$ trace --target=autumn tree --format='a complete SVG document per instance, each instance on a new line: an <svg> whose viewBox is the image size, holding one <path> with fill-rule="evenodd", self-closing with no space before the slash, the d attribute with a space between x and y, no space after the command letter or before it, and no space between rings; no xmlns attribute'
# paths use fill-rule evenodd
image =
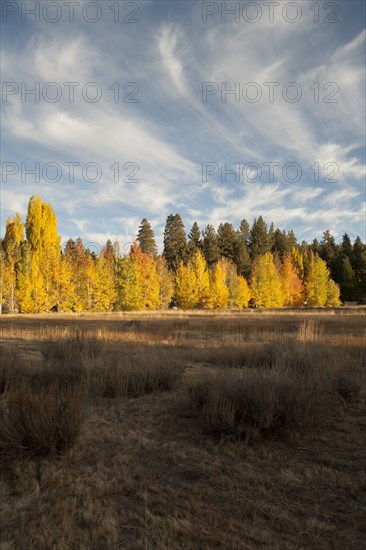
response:
<svg viewBox="0 0 366 550"><path fill-rule="evenodd" d="M210 298L210 284L209 275L206 262L203 254L199 251L197 251L188 266L192 268L195 275L197 295L196 301L194 305L201 308L208 307L209 302Z"/></svg>
<svg viewBox="0 0 366 550"><path fill-rule="evenodd" d="M7 305L7 311L11 313L15 312L17 303L16 302L17 272L21 254L21 245L24 240L24 227L19 214L17 212L14 218L8 218L6 225L5 236L2 244L3 246L3 280L4 284L2 294L3 303Z"/></svg>
<svg viewBox="0 0 366 550"><path fill-rule="evenodd" d="M210 297L210 307L217 309L223 309L227 307L229 302L229 291L226 285L226 275L225 264L221 261L219 261L212 270L211 273L210 290L211 288Z"/></svg>
<svg viewBox="0 0 366 550"><path fill-rule="evenodd" d="M284 306L297 306L303 303L304 297L304 289L301 281L292 262L290 253L284 257L281 269L281 280Z"/></svg>
<svg viewBox="0 0 366 550"><path fill-rule="evenodd" d="M236 265L228 260L221 259L221 265L223 266L225 273L225 284L228 290L229 294L229 307L234 308L239 308L248 307L251 296L250 290L247 282L242 276L237 274L237 270Z"/></svg>
<svg viewBox="0 0 366 550"><path fill-rule="evenodd" d="M117 277L117 290L116 309L129 311L136 310L144 310L144 298L141 291L141 285L140 274L135 263L134 263L129 255L126 256L118 260Z"/></svg>
<svg viewBox="0 0 366 550"><path fill-rule="evenodd" d="M180 308L185 309L189 309L194 308L197 303L198 297L197 280L194 268L190 264L186 266L181 261L175 274L175 298Z"/></svg>
<svg viewBox="0 0 366 550"><path fill-rule="evenodd" d="M29 201L26 222L26 230L27 240L30 245L34 262L42 267L42 278L44 286L43 290L46 297L45 310L49 311L53 306L57 304L57 286L56 275L59 269L59 263L61 259L61 255L60 238L57 231L57 221L56 216L50 204L42 202L39 196L33 195Z"/></svg>
<svg viewBox="0 0 366 550"><path fill-rule="evenodd" d="M115 283L113 275L113 264L111 265L103 254L100 254L95 263L95 270L96 276L93 297L93 310L104 312L113 310L113 307L116 300L116 294Z"/></svg>
<svg viewBox="0 0 366 550"><path fill-rule="evenodd" d="M305 296L309 305L314 306L323 306L327 303L328 287L328 282L330 277L330 273L324 260L323 260L316 254L311 251L309 255L309 266L305 281Z"/></svg>
<svg viewBox="0 0 366 550"><path fill-rule="evenodd" d="M160 304L160 299L159 276L157 272L155 260L149 255L143 252L136 242L132 247L130 254L130 256L132 263L135 268L139 285L139 292L141 293L142 303L142 308L150 310L153 309L158 309Z"/></svg>
<svg viewBox="0 0 366 550"><path fill-rule="evenodd" d="M329 278L327 286L327 294L326 303L325 305L329 307L338 307L341 305L340 294L340 288L338 284L334 282L331 278Z"/></svg>
<svg viewBox="0 0 366 550"><path fill-rule="evenodd" d="M158 256L156 263L156 269L159 279L159 309L167 309L171 303L174 292L174 276L168 268L166 260L162 256Z"/></svg>
<svg viewBox="0 0 366 550"><path fill-rule="evenodd" d="M280 275L279 274L274 263L272 254L270 252L256 258L253 264L253 268L250 283L251 294L254 302L257 307L270 307L274 308L283 306L284 300Z"/></svg>
<svg viewBox="0 0 366 550"><path fill-rule="evenodd" d="M304 260L303 255L298 246L293 246L291 250L291 260L293 265L300 280L303 282L304 278Z"/></svg>

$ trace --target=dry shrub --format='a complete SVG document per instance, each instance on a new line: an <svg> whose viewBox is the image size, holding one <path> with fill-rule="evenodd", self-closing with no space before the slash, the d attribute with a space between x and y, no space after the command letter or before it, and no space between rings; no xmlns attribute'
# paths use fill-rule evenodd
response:
<svg viewBox="0 0 366 550"><path fill-rule="evenodd" d="M135 397L150 393L171 390L174 386L179 375L179 368L172 352L155 352L147 350L144 354L138 354L122 357L117 352L98 358L89 364L87 371L90 395L94 397L124 397L128 396Z"/></svg>
<svg viewBox="0 0 366 550"><path fill-rule="evenodd" d="M26 455L41 456L60 453L71 446L77 438L84 415L86 392L86 384L80 384L64 389L56 381L49 386L40 390L36 394L29 386L22 386L17 390L5 393L0 408L0 454L13 456Z"/></svg>
<svg viewBox="0 0 366 550"><path fill-rule="evenodd" d="M207 429L220 432L228 431L237 435L244 435L248 430L253 428L265 432L278 432L285 433L293 429L301 429L313 427L323 420L332 405L331 395L325 387L317 385L312 379L304 380L293 378L289 372L276 368L271 370L260 370L246 369L242 371L219 373L207 378L195 385L190 387L190 394L197 409L201 411Z"/></svg>
<svg viewBox="0 0 366 550"><path fill-rule="evenodd" d="M73 364L82 360L97 357L103 352L103 343L99 341L85 339L79 336L75 338L50 342L44 344L42 351L46 364L50 364L61 361L64 364Z"/></svg>
<svg viewBox="0 0 366 550"><path fill-rule="evenodd" d="M287 435L292 432L316 428L337 412L341 397L344 401L356 399L364 384L364 370L365 352L332 351L323 346L303 344L278 349L272 368L245 368L219 371L208 374L189 387L190 396L196 408L201 414L206 429L210 431L231 433L239 436L246 435L254 429L260 432ZM339 366L335 366L335 357L338 357ZM350 363L350 355L353 359L352 367Z"/></svg>
<svg viewBox="0 0 366 550"><path fill-rule="evenodd" d="M8 388L13 387L16 383L19 384L19 382L22 377L24 369L21 367L19 359L17 352L6 347L1 346L0 351L0 394L4 393Z"/></svg>

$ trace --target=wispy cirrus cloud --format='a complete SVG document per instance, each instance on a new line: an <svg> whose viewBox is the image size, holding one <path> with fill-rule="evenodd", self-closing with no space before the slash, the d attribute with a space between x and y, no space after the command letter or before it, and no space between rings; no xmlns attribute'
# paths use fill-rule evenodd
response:
<svg viewBox="0 0 366 550"><path fill-rule="evenodd" d="M166 216L179 210L188 225L196 219L202 225L229 220L236 226L244 216L250 220L261 214L281 227L297 229L303 238L318 237L327 225L337 235L348 232L353 236L363 233L365 162L363 150L365 143L365 30L358 25L362 9L357 3L345 8L339 24L316 26L307 4L301 1L303 16L300 22L292 25L280 17L271 23L265 18L256 24L228 22L222 25L220 18L203 23L201 3L140 3L140 23L133 26L108 25L105 21L89 26L76 21L73 26L42 24L19 25L12 40L9 36L2 49L3 80L27 84L57 82L64 92L59 102L22 102L19 92L2 104L3 161L26 162L30 167L36 163L79 161L74 182L68 181L65 173L56 185L42 178L37 183L29 177L24 185L19 174L2 185L3 227L6 216L19 209L24 216L28 197L35 192L54 205L63 235L76 237L79 233L102 242L110 235L122 235L126 240L136 231L140 218L149 217L160 241ZM258 182L246 181L241 174L239 182L229 173L223 182L219 171L203 183L201 165L206 162L225 163L229 171L236 164L257 163L264 173ZM124 165L131 162L138 164L137 182L114 181L114 172L109 168L117 161L125 177ZM98 163L104 173L95 185L83 180L81 167L88 162ZM100 101L93 103L82 97L83 85L95 81L103 91ZM283 98L284 86L295 81L301 89L301 100L293 104ZM243 99L243 88L248 82L257 83L263 96L256 102ZM298 162L302 173L298 181L288 182L282 168L289 162ZM202 102L203 82L215 82L219 91ZM124 102L123 97L132 90L123 86L133 81L137 86L137 103ZM239 83L240 94L238 103L232 93L221 98L221 83L230 91ZM74 103L68 100L66 82L76 82ZM265 166L269 162L277 162L279 166L272 181ZM274 83L274 102L268 99L269 83ZM334 178L330 177L329 162L339 167ZM115 102L115 82L120 86L121 97ZM21 40L16 35L27 29ZM328 97L337 99L336 103L326 101Z"/></svg>

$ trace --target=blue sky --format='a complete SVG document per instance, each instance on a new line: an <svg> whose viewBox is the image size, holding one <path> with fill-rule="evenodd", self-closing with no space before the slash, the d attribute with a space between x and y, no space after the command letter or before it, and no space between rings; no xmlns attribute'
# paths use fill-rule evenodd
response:
<svg viewBox="0 0 366 550"><path fill-rule="evenodd" d="M237 227L244 217L250 222L261 214L282 229L294 229L299 240L319 238L328 227L338 240L344 232L365 239L365 3L360 1L319 2L300 1L273 5L273 22L265 1L240 2L238 16L223 13L222 2L168 1L121 2L117 22L110 8L117 2L107 1L93 3L83 15L86 2L75 2L74 22L70 22L68 9L61 1L57 12L52 2L3 2L1 48L2 97L1 152L1 233L8 217L19 211L24 218L29 198L34 193L54 206L62 241L80 236L88 243L103 244L107 238L118 239L123 250L134 239L142 217L150 219L160 248L167 214L180 212L188 232L194 220L202 226L228 221ZM39 101L29 94L22 101L21 90L32 89L39 82ZM27 11L40 5L39 22ZM28 171L39 162L39 181ZM70 82L74 82L74 102L69 99ZM236 87L237 95L223 93ZM236 2L225 2L228 11ZM69 163L75 163L73 179ZM101 91L100 100L92 100ZM60 100L52 102L58 92Z"/></svg>

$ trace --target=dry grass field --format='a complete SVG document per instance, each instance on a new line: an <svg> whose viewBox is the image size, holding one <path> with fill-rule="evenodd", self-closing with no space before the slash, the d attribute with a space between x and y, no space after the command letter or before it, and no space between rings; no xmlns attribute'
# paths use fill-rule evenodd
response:
<svg viewBox="0 0 366 550"><path fill-rule="evenodd" d="M0 408L0 549L98 549L227 550L259 548L271 549L360 549L366 545L366 392L365 388L366 346L366 309L359 308L338 310L190 312L5 316L1 317Z"/></svg>

